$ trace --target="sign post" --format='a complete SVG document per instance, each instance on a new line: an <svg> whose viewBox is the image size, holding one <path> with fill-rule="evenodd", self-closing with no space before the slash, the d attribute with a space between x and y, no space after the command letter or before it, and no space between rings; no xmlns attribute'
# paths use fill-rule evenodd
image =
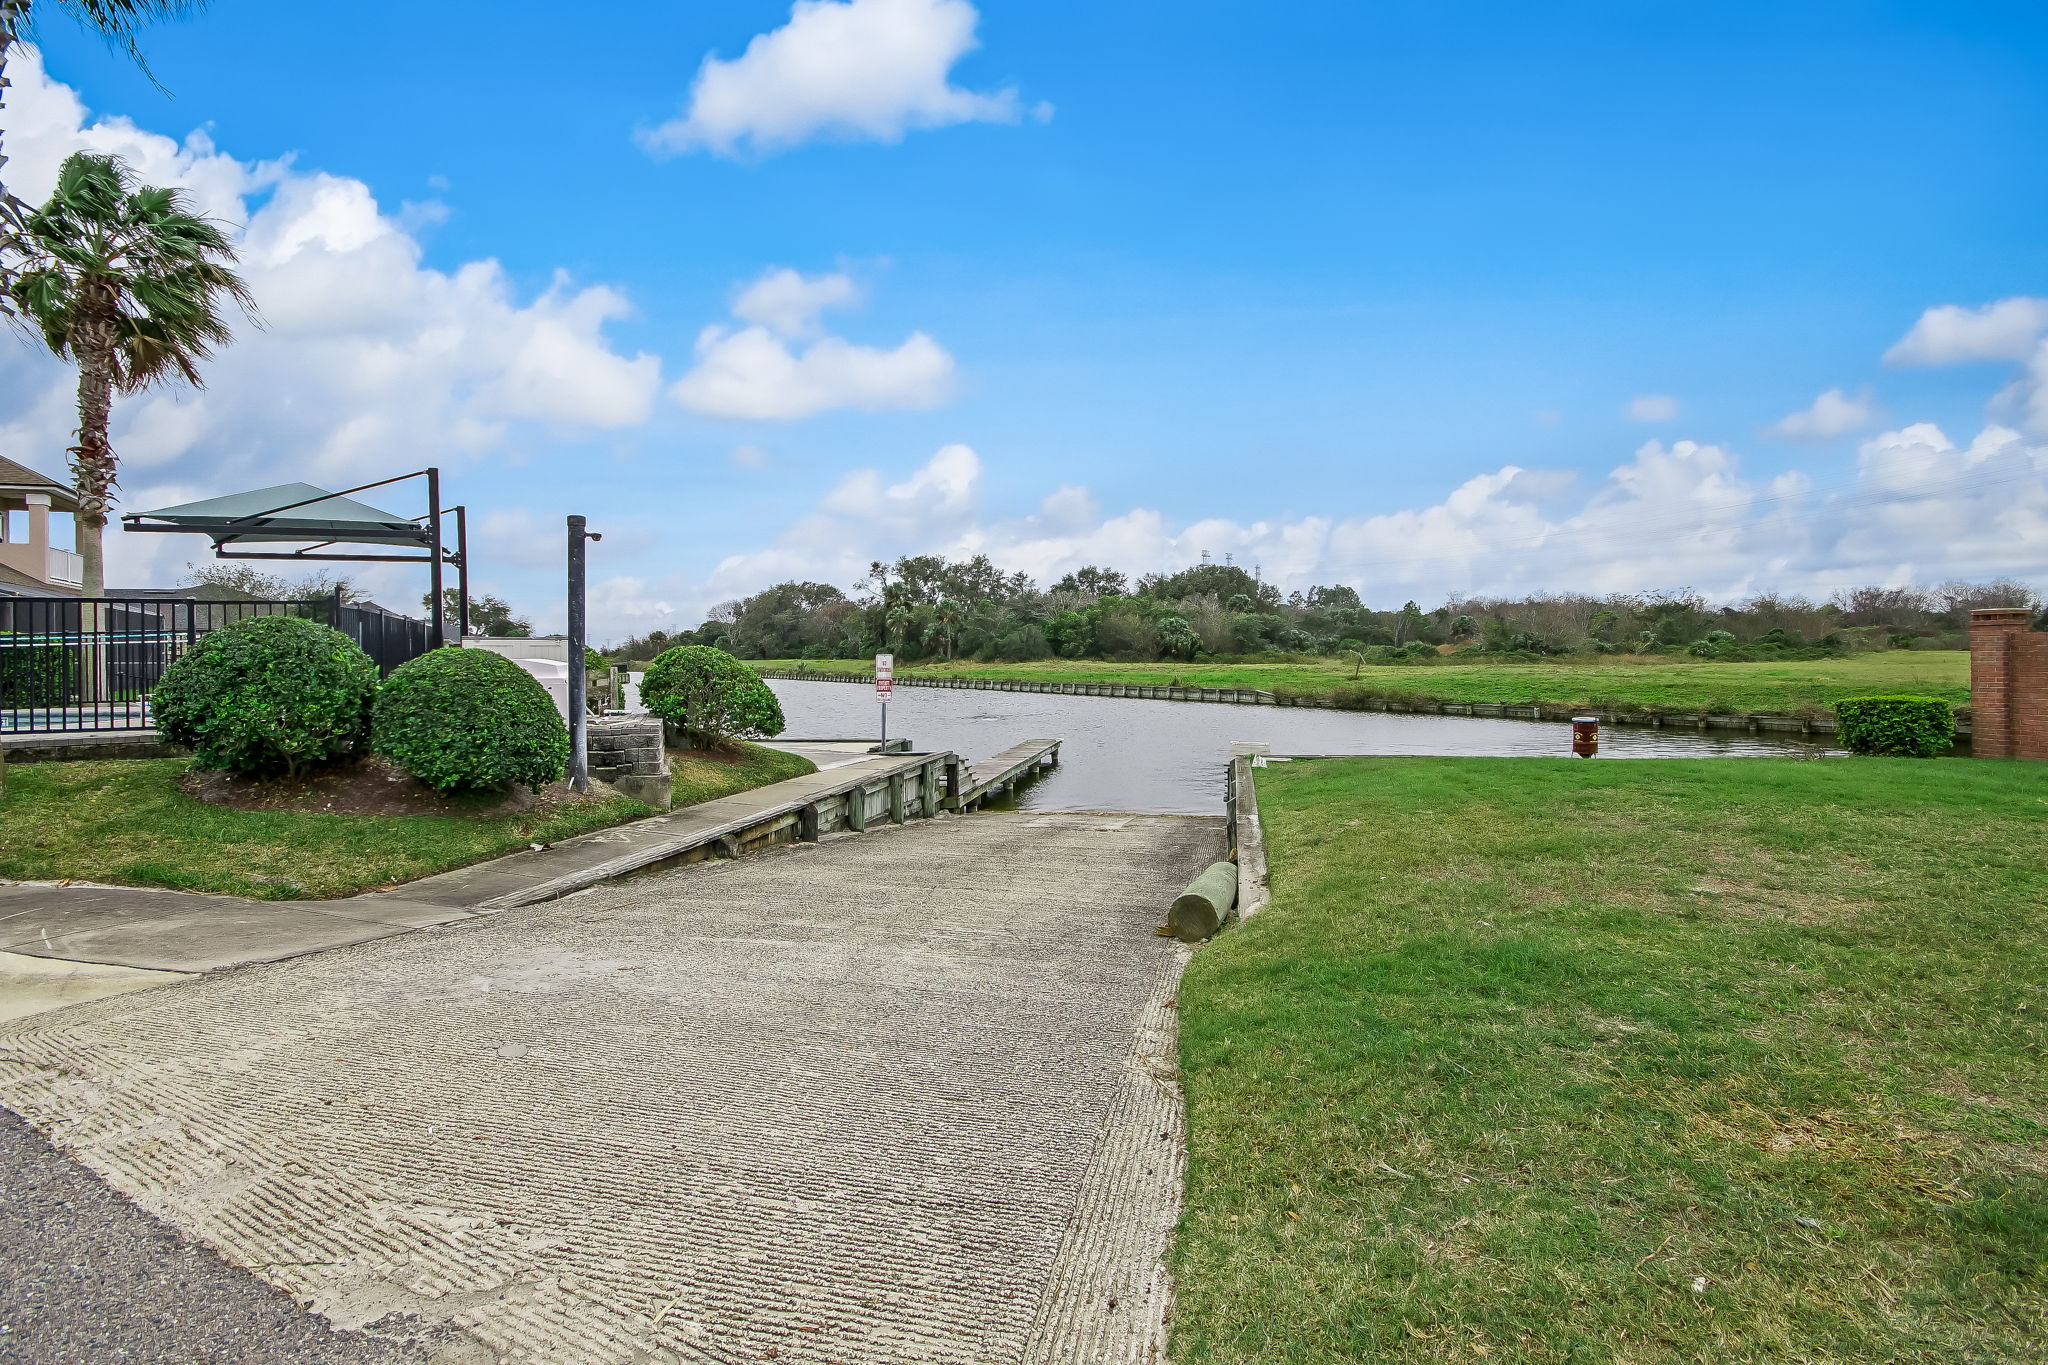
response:
<svg viewBox="0 0 2048 1365"><path fill-rule="evenodd" d="M881 707L881 748L885 750L888 741L887 730L887 708L893 689L893 654L883 653L875 655L874 668L876 693Z"/></svg>

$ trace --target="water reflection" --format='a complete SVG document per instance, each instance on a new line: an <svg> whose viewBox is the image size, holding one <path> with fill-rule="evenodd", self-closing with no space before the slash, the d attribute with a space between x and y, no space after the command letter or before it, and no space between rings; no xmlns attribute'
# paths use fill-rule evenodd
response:
<svg viewBox="0 0 2048 1365"><path fill-rule="evenodd" d="M902 688L889 707L889 732L912 738L920 749L951 749L975 760L1031 737L1064 738L1061 766L1025 791L1024 809L1129 811L1214 814L1222 808L1222 767L1233 741L1263 742L1276 754L1442 755L1571 757L1569 723L1351 712L970 690ZM879 712L872 688L858 685L769 680L786 711L788 735L813 738L872 736L878 734ZM1691 757L1798 754L1813 746L1795 737L1611 726L1601 732L1601 758Z"/></svg>

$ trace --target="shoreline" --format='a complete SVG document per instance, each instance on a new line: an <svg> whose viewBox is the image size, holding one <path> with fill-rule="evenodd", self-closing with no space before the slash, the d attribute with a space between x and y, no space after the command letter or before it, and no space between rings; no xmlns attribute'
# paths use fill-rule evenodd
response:
<svg viewBox="0 0 2048 1365"><path fill-rule="evenodd" d="M919 676L897 673L894 686L1032 693L1240 705L1266 705L1360 712L1565 722L1576 715L1593 714L1604 724L1664 728L1832 736L1837 728L1832 715L1762 711L1732 712L1662 710L1647 706L1635 711L1609 703L1574 704L1554 702L1501 703L1447 701L1411 695L1383 695L1358 687L1355 698L1332 692L1320 696L1264 689L1195 687L1117 682L1068 682L1033 679ZM873 672L767 668L748 663L760 677L775 680L873 685ZM1967 716L1958 716L1956 734L1960 741L1971 735Z"/></svg>

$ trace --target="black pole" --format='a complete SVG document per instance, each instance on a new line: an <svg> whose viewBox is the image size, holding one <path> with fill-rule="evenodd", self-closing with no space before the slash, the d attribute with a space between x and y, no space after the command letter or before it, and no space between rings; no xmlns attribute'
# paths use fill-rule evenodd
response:
<svg viewBox="0 0 2048 1365"><path fill-rule="evenodd" d="M470 603L466 522L466 505L459 505L453 509L456 517L457 541L459 610L458 619L458 639L466 639L470 633Z"/></svg>
<svg viewBox="0 0 2048 1365"><path fill-rule="evenodd" d="M438 649L445 645L445 609L443 600L441 514L438 467L430 467L425 472L428 483L429 518L430 600L429 649Z"/></svg>
<svg viewBox="0 0 2048 1365"><path fill-rule="evenodd" d="M585 645L586 517L571 514L567 519L568 580L567 589L568 712L571 746L568 780L572 790L579 793L588 791L587 708L584 698L586 683Z"/></svg>

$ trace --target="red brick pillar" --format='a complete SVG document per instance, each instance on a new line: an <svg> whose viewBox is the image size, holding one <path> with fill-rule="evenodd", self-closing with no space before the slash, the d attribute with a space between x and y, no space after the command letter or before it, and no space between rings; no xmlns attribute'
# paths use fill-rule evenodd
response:
<svg viewBox="0 0 2048 1365"><path fill-rule="evenodd" d="M2012 705L2014 755L2021 758L2048 760L2048 632L2028 631L2012 637L2013 658L2010 670Z"/></svg>
<svg viewBox="0 0 2048 1365"><path fill-rule="evenodd" d="M2048 635L2030 630L2031 613L2025 609L2007 608L1972 611L1970 621L1973 752L1978 757L2048 758Z"/></svg>

